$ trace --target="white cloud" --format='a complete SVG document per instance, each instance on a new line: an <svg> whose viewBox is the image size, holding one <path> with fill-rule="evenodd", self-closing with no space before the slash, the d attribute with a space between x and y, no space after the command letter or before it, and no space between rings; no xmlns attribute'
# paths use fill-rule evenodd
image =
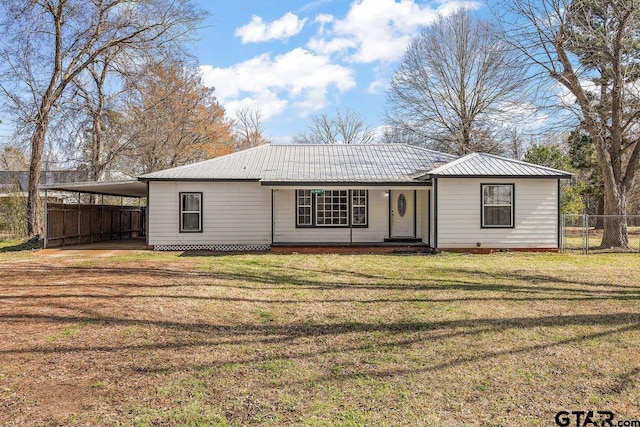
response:
<svg viewBox="0 0 640 427"><path fill-rule="evenodd" d="M200 67L205 85L216 87L216 96L231 113L247 103L255 102L260 108L265 120L283 113L288 107L295 108L297 115L305 115L322 109L327 103L328 92L332 87L339 92L344 92L354 88L356 84L352 70L346 67L331 63L329 57L314 54L301 48L298 48L273 58L268 54L263 54L246 61L227 68L216 68L209 65L204 65Z"/></svg>
<svg viewBox="0 0 640 427"><path fill-rule="evenodd" d="M306 12L320 7L326 4L330 4L333 0L316 0L303 5L299 10L299 11L304 12Z"/></svg>
<svg viewBox="0 0 640 427"><path fill-rule="evenodd" d="M386 75L383 77L378 77L369 84L367 91L370 94L381 94L385 92L389 87L389 79Z"/></svg>
<svg viewBox="0 0 640 427"><path fill-rule="evenodd" d="M267 91L258 94L255 98L247 97L237 100L230 101L224 105L227 113L230 116L236 116L237 112L244 109L255 110L259 110L261 115L262 120L267 121L272 118L281 114L285 111L289 104L287 100L283 99L279 99L275 93Z"/></svg>
<svg viewBox="0 0 640 427"><path fill-rule="evenodd" d="M522 132L530 132L543 127L548 123L549 115L541 111L533 104L526 102L506 102L499 106L501 113L494 114L491 118L494 122L510 128L514 128Z"/></svg>
<svg viewBox="0 0 640 427"><path fill-rule="evenodd" d="M320 36L313 39L307 44L309 48L321 54L343 53L352 61L359 63L386 62L393 62L402 56L411 37L418 33L422 26L428 25L434 21L439 13L445 15L460 7L478 7L480 3L472 1L453 1L441 3L437 9L417 3L413 0L355 0L345 18L333 21L333 28L324 37L320 31ZM320 21L324 26L332 21Z"/></svg>
<svg viewBox="0 0 640 427"><path fill-rule="evenodd" d="M306 18L300 19L295 15L289 12L280 18L270 23L264 23L261 17L257 16L252 16L251 22L237 29L234 34L242 39L243 44L255 42L263 42L275 39L285 39L297 35L303 28L307 20Z"/></svg>

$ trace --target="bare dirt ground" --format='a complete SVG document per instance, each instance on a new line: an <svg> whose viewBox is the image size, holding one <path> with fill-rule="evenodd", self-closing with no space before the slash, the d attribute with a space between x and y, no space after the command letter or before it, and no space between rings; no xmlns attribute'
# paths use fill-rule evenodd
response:
<svg viewBox="0 0 640 427"><path fill-rule="evenodd" d="M112 257L124 253L113 249L101 250L43 250L31 260L6 261L0 264L0 343L0 385L8 375L17 380L13 387L5 388L0 395L0 404L13 414L12 425L28 425L32 421L64 424L71 415L101 406L107 377L111 383L131 382L140 370L138 358L142 350L154 347L153 339L146 339L140 344L124 344L119 335L126 333L128 324L132 326L131 335L135 332L136 316L141 314L134 303L141 290L147 291L171 285L171 276L189 277L189 263L181 263L175 267L162 261L146 261L141 264L121 268L116 265L104 266L79 266L78 260ZM93 323L99 323L102 327L98 335L79 333Z"/></svg>

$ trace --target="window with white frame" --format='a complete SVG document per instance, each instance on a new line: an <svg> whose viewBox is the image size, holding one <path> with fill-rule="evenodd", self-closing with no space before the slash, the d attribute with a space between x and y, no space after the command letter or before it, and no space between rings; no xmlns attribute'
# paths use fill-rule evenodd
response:
<svg viewBox="0 0 640 427"><path fill-rule="evenodd" d="M202 232L202 193L196 193L192 192L188 193L180 193L180 232Z"/></svg>
<svg viewBox="0 0 640 427"><path fill-rule="evenodd" d="M348 226L348 194L347 190L328 190L316 196L316 226Z"/></svg>
<svg viewBox="0 0 640 427"><path fill-rule="evenodd" d="M509 228L514 227L514 184L481 184L482 200L482 210L481 214L482 218L481 225L484 228Z"/></svg>
<svg viewBox="0 0 640 427"><path fill-rule="evenodd" d="M302 227L347 227L351 225L357 227L367 227L368 190L326 190L322 191L302 190L296 190L296 225Z"/></svg>
<svg viewBox="0 0 640 427"><path fill-rule="evenodd" d="M312 197L311 190L296 190L297 210L297 226L313 226L312 217Z"/></svg>
<svg viewBox="0 0 640 427"><path fill-rule="evenodd" d="M355 226L367 226L367 190L351 190L352 210L352 224Z"/></svg>

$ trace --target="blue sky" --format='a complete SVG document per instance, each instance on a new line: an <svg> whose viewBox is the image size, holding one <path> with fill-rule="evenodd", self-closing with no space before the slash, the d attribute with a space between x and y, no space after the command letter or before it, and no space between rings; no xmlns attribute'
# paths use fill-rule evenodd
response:
<svg viewBox="0 0 640 427"><path fill-rule="evenodd" d="M462 6L481 10L481 2L459 0L424 1L416 0L358 0L272 1L258 0L216 1L200 0L201 7L211 13L205 28L201 30L196 52L205 84L216 88L216 95L231 117L240 107L257 108L261 111L266 136L277 142L285 142L306 128L314 115L325 113L333 116L337 110L351 109L361 115L371 127L379 127L382 123L387 83L404 52L408 42L423 26L432 23L438 13L445 15Z"/></svg>

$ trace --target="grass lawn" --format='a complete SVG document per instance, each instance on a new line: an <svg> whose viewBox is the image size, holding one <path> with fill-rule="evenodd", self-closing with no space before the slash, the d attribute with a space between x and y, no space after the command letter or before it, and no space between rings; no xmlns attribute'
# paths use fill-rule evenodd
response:
<svg viewBox="0 0 640 427"><path fill-rule="evenodd" d="M638 254L582 255L558 254L523 254L402 256L380 255L290 255L250 254L215 256L147 252L123 256L101 256L62 251L56 255L33 251L4 252L0 248L0 425L158 425L457 426L528 426L553 425L557 411L613 411L617 420L640 419L640 258Z"/></svg>

